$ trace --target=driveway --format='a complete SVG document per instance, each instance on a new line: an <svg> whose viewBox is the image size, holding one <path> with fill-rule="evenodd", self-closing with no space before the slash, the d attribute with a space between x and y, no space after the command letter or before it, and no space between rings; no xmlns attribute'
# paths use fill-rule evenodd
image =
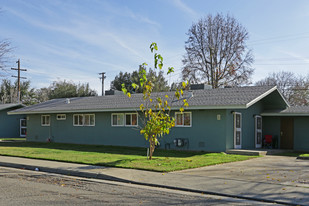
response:
<svg viewBox="0 0 309 206"><path fill-rule="evenodd" d="M237 180L255 182L262 182L272 184L292 185L298 187L309 187L309 161L303 160L299 160L294 157L274 156L264 156L264 157L243 161L211 166L200 168L193 169L174 172L172 173L191 175L195 176L199 176L219 178L230 180Z"/></svg>
<svg viewBox="0 0 309 206"><path fill-rule="evenodd" d="M309 160L299 160L294 157L272 156L264 156L264 157L243 161L205 167L175 172L172 174L190 176L192 180L198 181L197 176L201 180L207 180L210 182L199 183L195 182L196 186L207 185L209 190L229 194L249 197L262 199L273 200L280 202L284 202L292 204L309 205ZM195 183L191 183L192 186Z"/></svg>

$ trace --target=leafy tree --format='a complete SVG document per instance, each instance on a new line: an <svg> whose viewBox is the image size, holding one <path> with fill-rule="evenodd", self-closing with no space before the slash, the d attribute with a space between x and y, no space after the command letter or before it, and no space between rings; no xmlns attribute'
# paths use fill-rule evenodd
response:
<svg viewBox="0 0 309 206"><path fill-rule="evenodd" d="M148 64L144 63L140 68L139 75L139 84L133 83L132 86L135 90L141 90L143 94L143 102L140 106L140 110L142 114L143 124L140 128L140 133L143 134L145 139L149 141L149 158L151 161L155 147L158 143L158 138L166 134L169 134L171 128L175 126L175 118L170 116L171 106L169 102L169 98L168 94L158 93L153 94L155 86L152 78L148 78L147 75L145 66ZM154 67L155 69L159 68L162 72L163 64L163 57L156 52L158 48L156 43L152 43L150 47L152 53L154 53ZM183 106L188 106L187 98L179 99L183 94L183 90L178 88L174 94L177 100L183 103L179 110L183 113L184 109ZM123 82L122 87L122 91L131 99L131 93L127 89L125 84ZM171 66L168 70L167 74L171 73L174 70ZM183 83L183 87L186 87L187 83Z"/></svg>
<svg viewBox="0 0 309 206"><path fill-rule="evenodd" d="M185 47L186 53L183 59L183 64L184 66L182 72L183 79L189 79L190 83L206 83L214 88L225 86L232 86L241 85L249 83L251 75L253 74L253 69L251 65L253 62L253 57L250 50L247 49L246 42L248 38L248 32L236 19L228 15L217 14L216 16L208 15L207 17L200 19L197 23L193 23L187 34L189 39L185 42Z"/></svg>
<svg viewBox="0 0 309 206"><path fill-rule="evenodd" d="M36 91L36 93L38 97L38 101L40 102L45 101L49 99L62 98L79 97L92 96L96 96L97 94L95 90L90 89L89 84L89 83L80 84L76 84L72 82L68 82L65 80L62 81L60 79L59 81L55 81L47 88L42 88Z"/></svg>
<svg viewBox="0 0 309 206"><path fill-rule="evenodd" d="M302 76L295 76L295 74L291 72L280 71L280 72L275 73L275 72L268 75L268 76L261 80L255 83L255 85L260 86L268 85L269 86L277 86L277 87L282 94L291 105L296 105L300 106L303 105L308 105L309 103L309 76L306 78Z"/></svg>
<svg viewBox="0 0 309 206"><path fill-rule="evenodd" d="M149 68L148 71L145 65L140 65L138 71L136 70L131 73L127 73L120 72L111 83L111 89L120 90L121 92L122 88L122 84L124 84L127 90L131 92L138 93L142 93L141 87L138 88L140 89L134 89L132 86L133 83L138 85L140 86L141 71L144 70L146 71L146 77L151 80L154 85L153 92L157 92L168 91L169 89L168 83L165 79L163 71L156 72L154 69Z"/></svg>
<svg viewBox="0 0 309 206"><path fill-rule="evenodd" d="M132 78L130 73L124 72L126 73L120 72L111 83L110 88L112 89L121 91L122 87L122 84L125 84L126 88L130 87L132 84L133 83Z"/></svg>
<svg viewBox="0 0 309 206"><path fill-rule="evenodd" d="M0 86L0 92L1 102L4 103L15 103L19 102L17 100L18 92L17 81L14 82L16 83L12 83L10 80L4 79L3 79ZM21 102L26 105L29 105L37 103L37 100L35 94L34 88L31 88L30 85L31 84L30 81L24 81L20 83L21 97Z"/></svg>
<svg viewBox="0 0 309 206"><path fill-rule="evenodd" d="M17 101L17 91L14 85L10 80L4 79L3 79L0 86L0 93L1 101L3 104L8 103L16 103Z"/></svg>

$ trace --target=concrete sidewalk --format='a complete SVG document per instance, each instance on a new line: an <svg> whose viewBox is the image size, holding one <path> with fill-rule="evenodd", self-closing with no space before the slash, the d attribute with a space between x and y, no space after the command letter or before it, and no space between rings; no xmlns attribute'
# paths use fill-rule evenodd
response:
<svg viewBox="0 0 309 206"><path fill-rule="evenodd" d="M303 160L298 160L294 157L267 156L244 161L211 166L201 168L168 173L162 173L138 170L117 168L112 168L79 164L65 163L53 161L38 160L4 156L0 156L0 166L29 169L34 170L37 168L42 171L75 176L94 178L116 181L127 182L144 185L155 186L173 189L226 196L243 198L253 200L261 200L278 203L296 205L309 205L309 161Z"/></svg>

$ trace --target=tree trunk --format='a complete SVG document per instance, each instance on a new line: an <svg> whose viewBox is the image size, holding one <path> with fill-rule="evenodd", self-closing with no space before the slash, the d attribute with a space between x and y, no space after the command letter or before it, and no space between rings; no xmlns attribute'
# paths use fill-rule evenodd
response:
<svg viewBox="0 0 309 206"><path fill-rule="evenodd" d="M149 139L150 146L149 149L149 160L153 159L152 158L153 153L155 149L155 142L153 138L151 136Z"/></svg>

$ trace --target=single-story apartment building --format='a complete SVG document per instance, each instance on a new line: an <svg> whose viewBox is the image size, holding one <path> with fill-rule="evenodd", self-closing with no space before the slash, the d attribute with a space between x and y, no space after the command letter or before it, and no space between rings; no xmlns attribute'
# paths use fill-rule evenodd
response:
<svg viewBox="0 0 309 206"><path fill-rule="evenodd" d="M159 140L161 148L203 151L222 152L233 148L242 149L253 149L262 147L264 135L272 135L277 138L277 148L282 148L298 150L309 150L309 110L301 110L302 113L295 113L275 86L249 86L247 87L240 87L209 89L205 88L197 90L186 91L183 96L188 98L189 107L182 113L178 112L181 103L172 99L168 100L172 106L172 114L176 120L175 126L168 135ZM114 95L91 97L81 97L66 99L55 99L42 103L8 112L12 115L27 115L27 141L37 141L44 142L49 141L65 143L108 145L127 146L148 147L148 143L138 131L143 122L139 107L143 100L142 94L134 94L129 98L123 95ZM173 92L154 93L153 96L162 96L166 94L173 97ZM288 127L293 127L292 131L286 131Z"/></svg>
<svg viewBox="0 0 309 206"><path fill-rule="evenodd" d="M8 115L7 112L18 109L24 107L24 105L22 104L16 103L12 103L10 104L0 104L0 138L14 138L25 137L26 135L27 130L26 119L26 115L17 115L11 116L13 115Z"/></svg>

